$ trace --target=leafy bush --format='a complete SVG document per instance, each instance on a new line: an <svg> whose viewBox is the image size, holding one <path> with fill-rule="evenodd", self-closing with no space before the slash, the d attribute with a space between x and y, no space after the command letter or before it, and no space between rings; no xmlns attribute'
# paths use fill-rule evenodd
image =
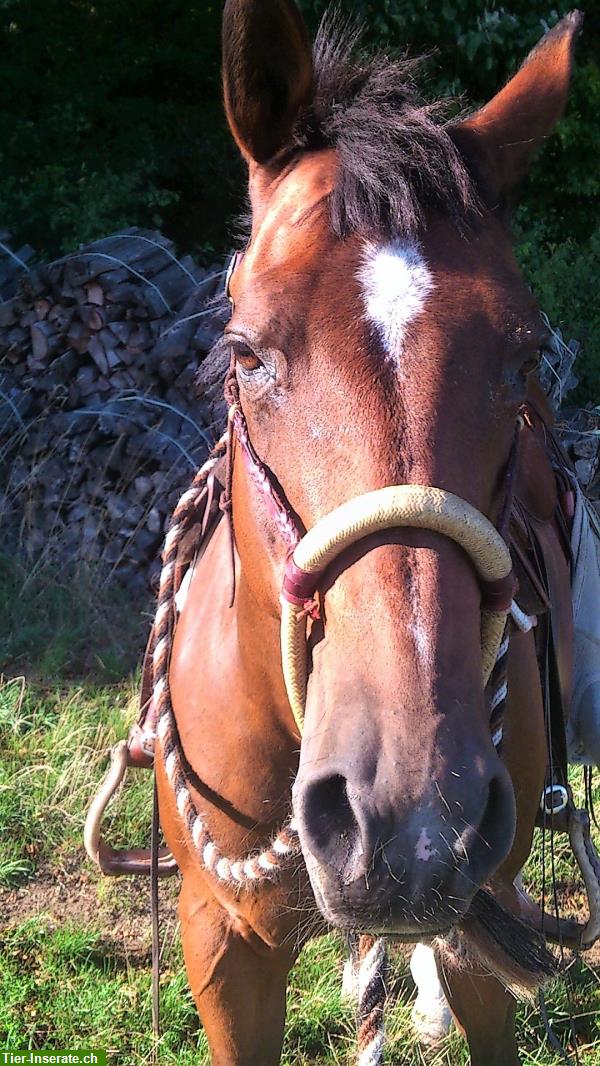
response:
<svg viewBox="0 0 600 1066"><path fill-rule="evenodd" d="M578 243L572 238L555 243L544 238L543 224L527 226L527 234L519 242L517 252L522 268L540 304L554 326L559 326L566 335L580 340L583 349L575 367L581 384L572 398L583 403L589 400L598 403L600 399L600 302L598 298L598 279L600 275L600 226L596 226L587 243Z"/></svg>
<svg viewBox="0 0 600 1066"><path fill-rule="evenodd" d="M82 0L7 0L0 5L0 53L3 57L0 84L0 228L8 227L47 257L67 250L129 224L158 226L188 245L223 244L225 219L231 211L240 186L237 154L225 134L220 101L220 5L197 3L183 5L175 0L105 0L100 4Z"/></svg>

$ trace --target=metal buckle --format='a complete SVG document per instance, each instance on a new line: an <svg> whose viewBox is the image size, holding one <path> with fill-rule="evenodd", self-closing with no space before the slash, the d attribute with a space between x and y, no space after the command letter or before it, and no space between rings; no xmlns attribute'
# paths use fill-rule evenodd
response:
<svg viewBox="0 0 600 1066"><path fill-rule="evenodd" d="M539 808L547 815L555 815L561 812L567 807L569 799L568 793L565 786L558 784L552 784L543 790Z"/></svg>

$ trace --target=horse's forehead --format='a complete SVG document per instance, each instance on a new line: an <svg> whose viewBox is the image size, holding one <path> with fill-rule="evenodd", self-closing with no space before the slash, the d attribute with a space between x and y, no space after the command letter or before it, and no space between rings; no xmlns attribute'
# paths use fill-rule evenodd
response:
<svg viewBox="0 0 600 1066"><path fill-rule="evenodd" d="M467 240L447 218L433 218L416 239L383 236L340 241L331 228L328 199L337 178L338 161L335 149L306 153L273 180L261 167L251 177L250 186L253 215L252 238L232 289L235 298L252 288L255 296L262 290L267 297L276 277L277 287L314 285L315 273L327 272L335 261L337 277L355 278L359 285L347 285L349 299L355 301L358 293L369 318L383 331L385 346L396 350L408 324L426 308L458 321L477 309L491 318L509 319L508 309L512 307L515 320L536 318L535 303L521 279L506 235L500 223L489 216ZM339 284L335 290L339 319L344 316Z"/></svg>
<svg viewBox="0 0 600 1066"><path fill-rule="evenodd" d="M273 182L257 181L251 189L253 212L252 242L248 251L248 266L267 268L283 265L285 261L298 263L298 255L304 261L309 254L318 255L318 246L326 242L330 234L326 202L335 182L336 158L332 150L316 153L309 153Z"/></svg>

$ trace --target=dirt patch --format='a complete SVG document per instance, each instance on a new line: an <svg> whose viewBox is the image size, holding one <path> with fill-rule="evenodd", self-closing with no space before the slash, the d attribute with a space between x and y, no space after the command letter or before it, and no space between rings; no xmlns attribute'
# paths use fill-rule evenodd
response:
<svg viewBox="0 0 600 1066"><path fill-rule="evenodd" d="M151 961L150 880L140 877L107 878L88 868L83 856L70 859L57 868L49 865L41 866L33 880L14 888L0 888L0 933L35 917L46 917L51 928L72 924L94 928L100 933L106 954L127 959L127 965L146 965ZM160 920L163 958L169 955L178 934L177 901L181 878L177 876L160 881ZM581 920L587 913L587 900L584 892L573 887L560 884L557 892L560 912L564 916ZM392 948L392 955L400 969L406 969L414 945L395 943ZM583 962L600 973L600 941L582 956Z"/></svg>
<svg viewBox="0 0 600 1066"><path fill-rule="evenodd" d="M144 964L150 957L151 936L149 879L140 877L106 878L95 872L86 870L84 856L73 858L57 868L49 865L42 866L30 881L14 888L0 888L0 933L36 917L46 917L51 928L68 925L89 926L99 932L109 953L127 956L129 965L137 960ZM173 942L177 931L176 907L180 878L173 877L160 882L160 906L161 938L167 947Z"/></svg>

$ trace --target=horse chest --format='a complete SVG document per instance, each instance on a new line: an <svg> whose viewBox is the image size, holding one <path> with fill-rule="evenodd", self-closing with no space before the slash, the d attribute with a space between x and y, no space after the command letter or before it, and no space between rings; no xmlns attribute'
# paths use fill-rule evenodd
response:
<svg viewBox="0 0 600 1066"><path fill-rule="evenodd" d="M249 820L263 824L276 820L289 805L289 780L295 769L293 752L287 730L279 725L268 676L259 663L253 674L249 671L240 647L236 610L229 607L231 577L224 522L216 533L193 573L188 592L176 629L170 673L174 713L187 761L199 780L207 786L207 797L210 792Z"/></svg>

